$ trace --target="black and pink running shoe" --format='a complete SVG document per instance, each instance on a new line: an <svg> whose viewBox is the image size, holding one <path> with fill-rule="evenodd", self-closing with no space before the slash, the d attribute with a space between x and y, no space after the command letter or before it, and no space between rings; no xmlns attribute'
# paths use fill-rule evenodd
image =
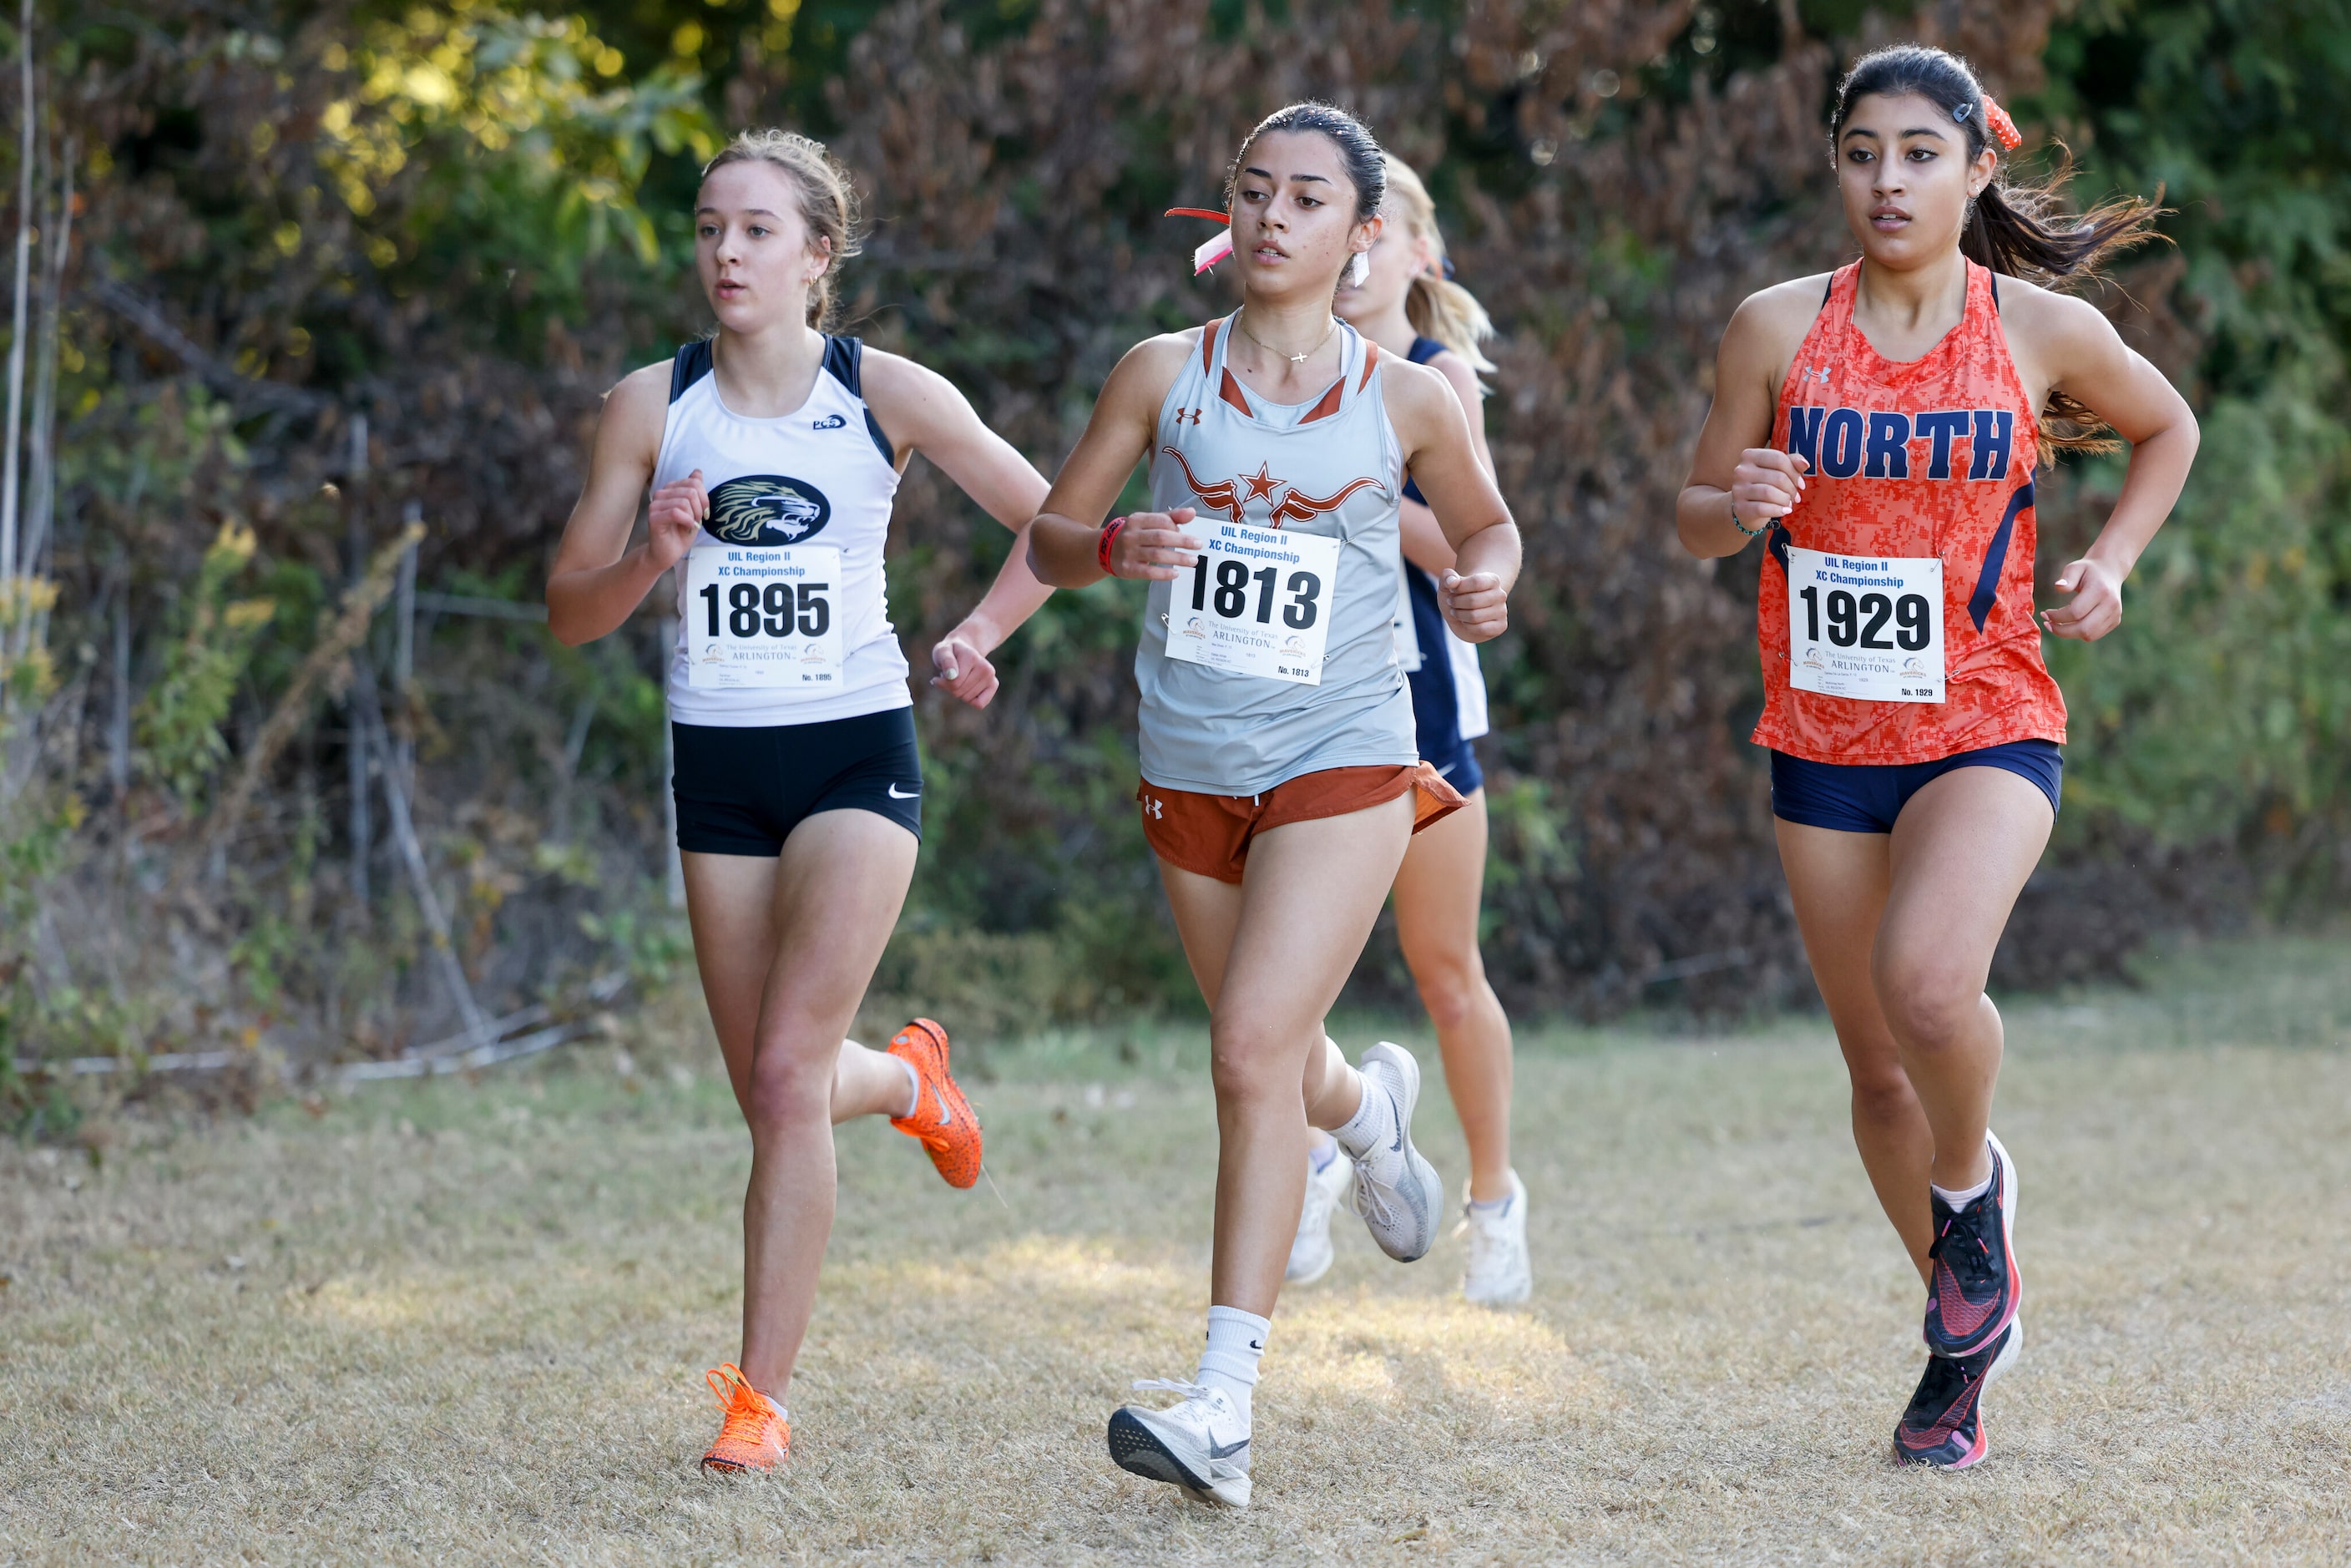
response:
<svg viewBox="0 0 2351 1568"><path fill-rule="evenodd" d="M1991 1343L2015 1318L2021 1300L2021 1276L2013 1253L2013 1226L2019 1190L2013 1166L1997 1137L1987 1136L1992 1166L1991 1184L1984 1195L1956 1213L1938 1196L1929 1195L1936 1234L1929 1254L1933 1265L1923 1330L1924 1342L1936 1357L1970 1357Z"/></svg>
<svg viewBox="0 0 2351 1568"><path fill-rule="evenodd" d="M1986 1385L2011 1368L2021 1352L2022 1322L2014 1322L1972 1355L1958 1358L1932 1355L1895 1434L1893 1450L1896 1463L1960 1470L1981 1461L1989 1451L1982 1421L1981 1396Z"/></svg>

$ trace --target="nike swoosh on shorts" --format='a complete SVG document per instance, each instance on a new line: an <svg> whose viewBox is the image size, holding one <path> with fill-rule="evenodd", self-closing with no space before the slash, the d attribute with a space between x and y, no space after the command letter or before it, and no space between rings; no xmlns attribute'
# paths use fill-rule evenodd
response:
<svg viewBox="0 0 2351 1568"><path fill-rule="evenodd" d="M910 791L902 792L893 781L887 788L887 793L890 799L904 800L918 799L921 792L919 789Z"/></svg>

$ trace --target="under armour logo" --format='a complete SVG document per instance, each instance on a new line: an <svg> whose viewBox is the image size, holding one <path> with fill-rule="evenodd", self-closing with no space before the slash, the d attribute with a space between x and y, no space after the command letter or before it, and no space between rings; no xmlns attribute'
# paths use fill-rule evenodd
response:
<svg viewBox="0 0 2351 1568"><path fill-rule="evenodd" d="M1196 427L1200 422L1204 409L1193 409L1187 410L1179 408L1175 414L1176 423L1179 424L1188 422Z"/></svg>
<svg viewBox="0 0 2351 1568"><path fill-rule="evenodd" d="M1825 366L1818 367L1799 367L1799 380L1825 385L1830 378L1830 367Z"/></svg>
<svg viewBox="0 0 2351 1568"><path fill-rule="evenodd" d="M1164 802L1145 796L1142 802L1144 814L1155 820L1164 820Z"/></svg>

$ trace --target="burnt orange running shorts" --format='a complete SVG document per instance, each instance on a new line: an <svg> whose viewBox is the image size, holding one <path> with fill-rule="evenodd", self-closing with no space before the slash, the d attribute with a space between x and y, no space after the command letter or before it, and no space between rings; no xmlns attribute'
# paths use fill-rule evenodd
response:
<svg viewBox="0 0 2351 1568"><path fill-rule="evenodd" d="M1383 804L1416 789L1415 833L1465 805L1465 798L1424 761L1411 765L1338 768L1303 774L1257 796L1228 796L1165 789L1143 781L1136 791L1146 841L1160 860L1183 870L1230 883L1241 883L1249 843L1257 834L1298 822L1348 814Z"/></svg>

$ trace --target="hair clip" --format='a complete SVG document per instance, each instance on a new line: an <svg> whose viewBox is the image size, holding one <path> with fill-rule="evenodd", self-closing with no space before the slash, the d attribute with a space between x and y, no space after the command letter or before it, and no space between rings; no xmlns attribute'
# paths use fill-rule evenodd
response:
<svg viewBox="0 0 2351 1568"><path fill-rule="evenodd" d="M1443 277L1449 282L1457 277L1457 267L1450 256L1440 258L1440 267Z"/></svg>
<svg viewBox="0 0 2351 1568"><path fill-rule="evenodd" d="M1199 218L1225 225L1223 232L1195 248L1193 258L1196 277L1232 254L1233 245L1228 214L1213 210L1187 207L1176 207L1167 210L1165 216Z"/></svg>

